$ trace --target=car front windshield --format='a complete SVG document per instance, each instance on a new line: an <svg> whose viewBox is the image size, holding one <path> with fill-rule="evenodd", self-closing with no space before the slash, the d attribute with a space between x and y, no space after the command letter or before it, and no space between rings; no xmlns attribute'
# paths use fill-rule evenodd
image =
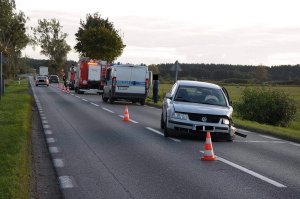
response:
<svg viewBox="0 0 300 199"><path fill-rule="evenodd" d="M206 104L221 106L227 106L226 100L224 95L221 89L209 88L205 87L187 86L180 86L177 91L175 96L174 101L179 101L195 103Z"/></svg>

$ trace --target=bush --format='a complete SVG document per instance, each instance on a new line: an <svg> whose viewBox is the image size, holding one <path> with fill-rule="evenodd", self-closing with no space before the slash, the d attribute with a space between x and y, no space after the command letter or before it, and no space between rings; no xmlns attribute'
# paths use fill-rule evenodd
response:
<svg viewBox="0 0 300 199"><path fill-rule="evenodd" d="M235 106L237 113L241 118L245 119L273 125L282 126L288 126L295 117L296 113L296 104L294 100L290 98L287 94L282 91L262 88L251 88L253 89L246 88L243 92L241 102L236 103Z"/></svg>

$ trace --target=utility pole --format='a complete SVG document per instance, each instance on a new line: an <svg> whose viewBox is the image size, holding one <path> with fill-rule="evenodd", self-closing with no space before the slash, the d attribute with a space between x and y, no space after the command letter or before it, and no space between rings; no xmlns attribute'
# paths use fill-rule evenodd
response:
<svg viewBox="0 0 300 199"><path fill-rule="evenodd" d="M175 83L177 81L178 77L178 72L182 71L181 67L180 66L178 61L176 59L176 61L173 66L172 65L171 71L175 71Z"/></svg>

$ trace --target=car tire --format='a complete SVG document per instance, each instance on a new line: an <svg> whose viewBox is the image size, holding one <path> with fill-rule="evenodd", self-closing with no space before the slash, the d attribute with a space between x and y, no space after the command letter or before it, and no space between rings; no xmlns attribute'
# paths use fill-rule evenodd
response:
<svg viewBox="0 0 300 199"><path fill-rule="evenodd" d="M231 142L233 142L234 138L235 140L235 135L230 136L232 135L228 135L227 139L226 140L226 141Z"/></svg>
<svg viewBox="0 0 300 199"><path fill-rule="evenodd" d="M103 102L107 103L108 99L106 96L105 98L103 93L102 95L102 98Z"/></svg>
<svg viewBox="0 0 300 199"><path fill-rule="evenodd" d="M161 115L161 121L160 125L161 129L164 129L165 128L165 124L163 120L163 112Z"/></svg>
<svg viewBox="0 0 300 199"><path fill-rule="evenodd" d="M109 103L112 104L114 103L114 100L110 92L109 97Z"/></svg>
<svg viewBox="0 0 300 199"><path fill-rule="evenodd" d="M145 99L141 99L140 102L141 106L144 106L145 104Z"/></svg>
<svg viewBox="0 0 300 199"><path fill-rule="evenodd" d="M163 134L164 132L164 137L170 137L170 131L167 126L167 115L166 118L166 122L164 122L164 129Z"/></svg>

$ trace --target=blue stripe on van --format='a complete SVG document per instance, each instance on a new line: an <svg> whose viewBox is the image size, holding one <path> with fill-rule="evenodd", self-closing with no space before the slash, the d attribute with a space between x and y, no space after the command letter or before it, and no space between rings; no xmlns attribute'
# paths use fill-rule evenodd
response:
<svg viewBox="0 0 300 199"><path fill-rule="evenodd" d="M117 86L145 86L146 84L145 82L135 81L127 81L117 80L116 83Z"/></svg>

